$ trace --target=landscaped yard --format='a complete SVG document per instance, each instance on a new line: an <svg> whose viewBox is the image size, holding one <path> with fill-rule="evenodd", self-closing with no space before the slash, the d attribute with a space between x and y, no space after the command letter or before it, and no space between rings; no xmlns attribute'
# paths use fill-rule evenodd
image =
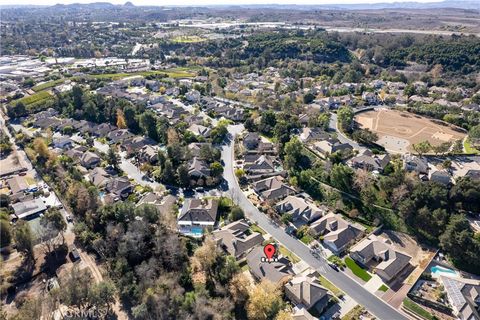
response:
<svg viewBox="0 0 480 320"><path fill-rule="evenodd" d="M470 154L476 154L480 153L480 151L475 148L472 147L470 142L469 139L465 139L464 141L464 145L465 153Z"/></svg>
<svg viewBox="0 0 480 320"><path fill-rule="evenodd" d="M383 284L378 290L383 292L387 292L389 288L387 286Z"/></svg>
<svg viewBox="0 0 480 320"><path fill-rule="evenodd" d="M43 91L34 94L30 96L24 97L16 101L17 102L21 102L26 106L31 104L36 103L50 99L52 96L49 92L45 91Z"/></svg>
<svg viewBox="0 0 480 320"><path fill-rule="evenodd" d="M326 288L332 292L335 296L339 297L343 296L343 292L335 286L329 281L327 279L320 275L318 279L322 286Z"/></svg>
<svg viewBox="0 0 480 320"><path fill-rule="evenodd" d="M280 245L279 248L280 253L284 256L288 258L291 262L295 264L296 263L300 262L300 259L290 251L286 248L284 246Z"/></svg>
<svg viewBox="0 0 480 320"><path fill-rule="evenodd" d="M403 305L406 309L423 318L428 320L432 320L437 319L427 311L410 299L406 297L403 301Z"/></svg>
<svg viewBox="0 0 480 320"><path fill-rule="evenodd" d="M309 244L315 239L310 235L306 234L300 239L303 243L304 243L308 245Z"/></svg>
<svg viewBox="0 0 480 320"><path fill-rule="evenodd" d="M342 316L341 320L355 320L360 319L360 316L365 312L365 308L359 305L357 305L351 310L343 317Z"/></svg>
<svg viewBox="0 0 480 320"><path fill-rule="evenodd" d="M253 232L257 232L263 235L267 234L266 233L262 228L255 224L254 224L250 226L250 228L252 231Z"/></svg>
<svg viewBox="0 0 480 320"><path fill-rule="evenodd" d="M352 258L348 257L345 258L345 263L348 268L358 277L364 281L369 281L372 277L367 271L359 266Z"/></svg>
<svg viewBox="0 0 480 320"><path fill-rule="evenodd" d="M36 84L33 88L32 86L32 90L36 92L44 90L50 88L54 87L64 82L67 79L59 79L50 81L37 85Z"/></svg>

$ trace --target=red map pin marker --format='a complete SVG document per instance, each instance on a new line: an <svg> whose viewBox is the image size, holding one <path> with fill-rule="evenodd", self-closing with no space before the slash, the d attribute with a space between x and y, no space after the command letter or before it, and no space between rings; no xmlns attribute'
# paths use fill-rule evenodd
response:
<svg viewBox="0 0 480 320"><path fill-rule="evenodd" d="M272 260L272 259L275 254L276 250L275 246L271 244L268 244L264 246L264 252L268 260Z"/></svg>

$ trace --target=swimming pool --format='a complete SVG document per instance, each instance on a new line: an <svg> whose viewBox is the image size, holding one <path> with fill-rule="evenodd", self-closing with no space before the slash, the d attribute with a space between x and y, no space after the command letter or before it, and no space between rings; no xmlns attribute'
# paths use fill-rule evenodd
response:
<svg viewBox="0 0 480 320"><path fill-rule="evenodd" d="M441 275L454 276L458 276L457 272L454 270L437 265L430 267L431 274L439 276Z"/></svg>

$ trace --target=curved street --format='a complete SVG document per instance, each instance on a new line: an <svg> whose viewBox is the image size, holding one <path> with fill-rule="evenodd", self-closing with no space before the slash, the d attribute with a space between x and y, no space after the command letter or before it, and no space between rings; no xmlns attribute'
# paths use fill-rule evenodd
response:
<svg viewBox="0 0 480 320"><path fill-rule="evenodd" d="M284 229L274 224L252 204L242 191L235 176L234 157L234 145L235 137L243 131L243 125L229 125L228 130L232 137L228 143L222 148L222 159L224 162L224 177L228 183L228 188L233 200L244 210L247 217L258 225L267 232L278 242L294 253L311 267L319 272L335 285L358 303L364 306L376 317L383 320L387 320L408 319L406 317L378 297L371 293L358 283L344 273L335 271L329 267L325 259L315 257L310 253L310 249L299 240L288 235Z"/></svg>

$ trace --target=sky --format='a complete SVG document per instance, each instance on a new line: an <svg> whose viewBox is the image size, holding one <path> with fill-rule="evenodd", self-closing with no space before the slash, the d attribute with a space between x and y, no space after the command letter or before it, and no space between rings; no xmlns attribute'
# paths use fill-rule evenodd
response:
<svg viewBox="0 0 480 320"><path fill-rule="evenodd" d="M233 5L256 4L304 4L308 5L335 4L346 4L369 3L418 2L439 2L443 0L163 0L159 1L139 0L131 0L129 1L136 5L159 5L157 6L171 5L175 6L182 5L193 5L197 6L202 5ZM58 3L64 4L79 3L86 3L97 2L90 0L12 0L0 0L0 5L24 5L28 4L43 5L54 5ZM128 0L98 0L98 2L109 2L115 4L123 4Z"/></svg>

